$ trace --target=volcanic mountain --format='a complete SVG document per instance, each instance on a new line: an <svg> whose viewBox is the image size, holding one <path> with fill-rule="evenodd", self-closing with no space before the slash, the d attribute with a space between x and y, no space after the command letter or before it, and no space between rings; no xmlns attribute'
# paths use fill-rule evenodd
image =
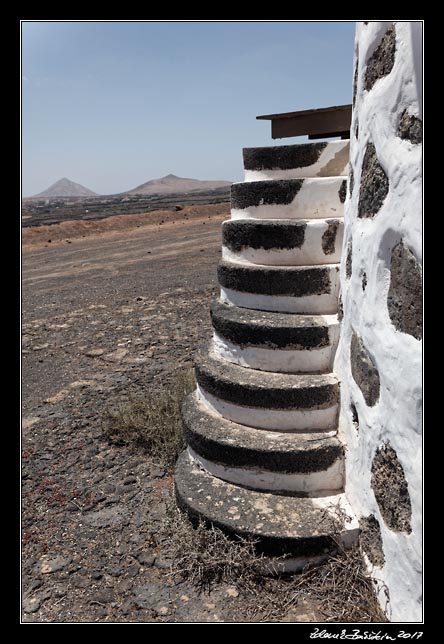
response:
<svg viewBox="0 0 444 644"><path fill-rule="evenodd" d="M139 194L144 195L161 194L186 193L196 191L212 190L213 189L231 185L231 182L219 180L199 180L187 178L181 178L169 173L169 175L158 179L154 179L140 185L133 189L126 192L126 194Z"/></svg>
<svg viewBox="0 0 444 644"><path fill-rule="evenodd" d="M73 182L66 178L62 178L43 191L33 196L32 199L43 198L70 197L86 197L95 196L98 194L79 184L74 182Z"/></svg>

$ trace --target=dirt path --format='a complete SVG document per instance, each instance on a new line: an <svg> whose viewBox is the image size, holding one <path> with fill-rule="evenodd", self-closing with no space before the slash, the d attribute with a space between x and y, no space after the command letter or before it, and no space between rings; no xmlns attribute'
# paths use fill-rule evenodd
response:
<svg viewBox="0 0 444 644"><path fill-rule="evenodd" d="M25 413L35 413L35 406L46 410L43 401L78 380L111 380L121 373L126 384L129 371L135 379L137 374L163 372L171 364L189 361L197 340L209 332L209 303L216 290L215 270L220 253L220 223L227 215L227 208L210 206L189 221L181 219L164 225L152 224L124 231L111 229L85 238L72 237L70 245L63 239L51 243L25 244L23 252L23 401Z"/></svg>

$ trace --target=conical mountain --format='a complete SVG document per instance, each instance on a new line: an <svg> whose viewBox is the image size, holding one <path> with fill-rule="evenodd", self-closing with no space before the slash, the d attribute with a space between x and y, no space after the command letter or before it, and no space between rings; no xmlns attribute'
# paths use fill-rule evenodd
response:
<svg viewBox="0 0 444 644"><path fill-rule="evenodd" d="M32 198L41 198L64 197L82 197L95 196L98 194L78 183L76 183L66 178L62 178L43 191L33 196Z"/></svg>

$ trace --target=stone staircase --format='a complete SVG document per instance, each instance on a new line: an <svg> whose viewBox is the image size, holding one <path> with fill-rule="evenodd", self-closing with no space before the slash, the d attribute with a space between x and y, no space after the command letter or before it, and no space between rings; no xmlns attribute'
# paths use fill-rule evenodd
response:
<svg viewBox="0 0 444 644"><path fill-rule="evenodd" d="M258 540L258 549L268 555L287 555L285 569L294 570L320 560L334 550L339 539L346 547L356 540L360 528L344 495L344 448L337 436L339 401L339 382L331 370L339 335L338 311L339 265L342 245L343 221L349 142L340 141L244 149L245 182L231 186L231 220L222 223L223 256L217 271L222 295L210 307L214 334L209 346L196 357L197 389L184 401L183 422L188 447L178 459L175 481L178 504L193 519L201 518L232 535L250 536Z"/></svg>

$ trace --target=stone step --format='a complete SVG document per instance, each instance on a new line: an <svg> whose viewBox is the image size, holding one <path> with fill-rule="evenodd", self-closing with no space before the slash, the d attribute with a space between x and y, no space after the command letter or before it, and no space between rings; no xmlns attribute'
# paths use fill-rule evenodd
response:
<svg viewBox="0 0 444 644"><path fill-rule="evenodd" d="M319 431L336 429L339 394L339 382L333 374L285 374L260 371L240 366L221 359L211 351L202 350L196 357L195 369L198 386L198 396L207 407L229 420L252 427L281 431L294 430Z"/></svg>
<svg viewBox="0 0 444 644"><path fill-rule="evenodd" d="M243 154L245 174L245 181L258 181L274 179L289 179L296 178L344 176L348 175L349 149L349 140L309 143L292 145L265 147L243 148Z"/></svg>
<svg viewBox="0 0 444 644"><path fill-rule="evenodd" d="M245 182L231 184L231 218L278 219L314 219L343 216L347 180L341 176L336 177L323 177L300 179L289 179Z"/></svg>
<svg viewBox="0 0 444 644"><path fill-rule="evenodd" d="M211 411L198 399L196 393L192 393L186 399L182 408L182 414L185 438L190 449L190 454L202 467L214 475L230 482L254 489L307 496L319 496L337 493L343 489L344 482L343 445L336 437L324 432L310 433L268 432L262 429L251 428L225 419Z"/></svg>
<svg viewBox="0 0 444 644"><path fill-rule="evenodd" d="M319 314L329 314L337 312L339 287L339 264L328 265L279 267L259 265L246 265L242 263L222 260L218 267L218 278L221 289L221 299L236 306L257 310L296 313Z"/></svg>
<svg viewBox="0 0 444 644"><path fill-rule="evenodd" d="M175 475L175 490L178 504L194 522L201 520L222 530L233 537L238 536L258 539L257 550L271 556L290 555L289 569L294 559L302 567L314 557L324 557L335 550L337 539L347 548L357 541L359 533L359 527L344 494L313 498L293 497L247 489L215 477L200 467L185 451L178 459Z"/></svg>
<svg viewBox="0 0 444 644"><path fill-rule="evenodd" d="M258 311L229 305L218 300L213 302L211 308L211 317L214 330L213 347L214 353L221 358L237 364L259 370L289 373L303 372L307 373L331 371L333 361L339 336L339 324L337 315L306 315Z"/></svg>
<svg viewBox="0 0 444 644"><path fill-rule="evenodd" d="M342 217L332 219L304 220L257 220L241 219L224 221L222 225L222 256L224 260L257 265L288 266L305 266L331 264L340 262L342 247L344 223Z"/></svg>

